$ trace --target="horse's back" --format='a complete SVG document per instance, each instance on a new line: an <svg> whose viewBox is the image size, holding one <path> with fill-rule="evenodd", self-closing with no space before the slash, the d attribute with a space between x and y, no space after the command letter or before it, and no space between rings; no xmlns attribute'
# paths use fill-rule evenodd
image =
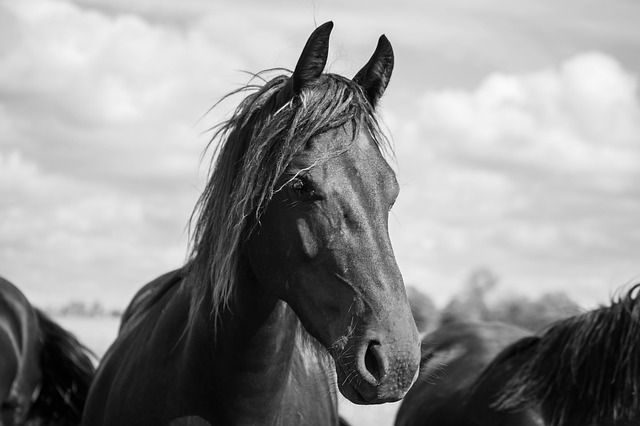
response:
<svg viewBox="0 0 640 426"><path fill-rule="evenodd" d="M185 301L176 302L176 295L182 281L181 270L176 270L161 276L144 286L134 297L123 316L119 334L105 354L101 361L90 389L83 417L83 425L107 425L124 423L145 424L156 424L162 422L146 418L145 407L152 405L164 406L168 391L166 379L169 375L165 368L171 366L172 349L178 348L181 332L186 327L188 307ZM175 305L182 306L177 317L173 315ZM157 340L164 340L168 342L159 344Z"/></svg>
<svg viewBox="0 0 640 426"><path fill-rule="evenodd" d="M422 344L422 360L419 378L405 397L396 417L396 426L420 426L427 425L450 426L461 426L482 424L471 418L465 419L462 409L466 394L483 370L500 351L510 344L531 333L520 328L500 323L470 323L457 322L446 324L424 337Z"/></svg>
<svg viewBox="0 0 640 426"><path fill-rule="evenodd" d="M15 412L14 418L21 418L26 415L31 403L31 397L37 387L41 377L40 362L40 334L37 316L34 309L25 296L17 287L7 280L0 276L0 341L0 393L1 403Z"/></svg>
<svg viewBox="0 0 640 426"><path fill-rule="evenodd" d="M176 269L160 276L142 287L134 296L122 315L120 326L120 331L132 321L143 313L147 308L151 306L169 290L179 282L183 277L183 269Z"/></svg>
<svg viewBox="0 0 640 426"><path fill-rule="evenodd" d="M14 352L22 359L20 363L20 369L17 380L36 381L29 378L26 370L37 370L39 367L39 348L40 344L38 319L35 310L26 297L17 287L7 280L0 276L0 330L7 335L5 341L11 341L11 345Z"/></svg>
<svg viewBox="0 0 640 426"><path fill-rule="evenodd" d="M531 334L529 331L508 324L497 322L451 322L440 327L424 337L421 346L423 354L430 351L436 353L458 349L464 351L460 355L468 358L477 359L483 362L490 360L508 345L521 338Z"/></svg>
<svg viewBox="0 0 640 426"><path fill-rule="evenodd" d="M23 341L23 337L21 319L24 315L19 312L25 310L19 305L24 304L25 299L21 292L5 279L0 276L0 368L5 371L0 373L6 382L7 372L12 369L17 369L17 360L22 351ZM16 367L12 368L14 364Z"/></svg>
<svg viewBox="0 0 640 426"><path fill-rule="evenodd" d="M9 396L13 382L18 372L19 364L19 357L18 348L16 347L15 340L10 333L6 332L4 328L0 326L0 404L5 404ZM2 424L2 420L0 420L0 424Z"/></svg>
<svg viewBox="0 0 640 426"><path fill-rule="evenodd" d="M24 340L26 332L33 328L37 328L37 319L33 308L24 294L13 284L0 276L0 316L1 326L8 328L19 334L16 336L19 340L19 345L22 349L28 343Z"/></svg>

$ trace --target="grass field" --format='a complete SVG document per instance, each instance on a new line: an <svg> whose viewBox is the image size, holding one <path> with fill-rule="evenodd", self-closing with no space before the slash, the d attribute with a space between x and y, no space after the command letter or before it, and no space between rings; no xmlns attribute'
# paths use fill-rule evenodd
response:
<svg viewBox="0 0 640 426"><path fill-rule="evenodd" d="M97 318L65 316L66 317L54 317L55 320L64 327L72 332L99 357L102 356L116 336L119 324L119 319L108 317L95 317ZM399 403L386 404L374 406L359 406L351 403L340 396L340 412L343 417L349 421L352 426L391 426L399 405Z"/></svg>

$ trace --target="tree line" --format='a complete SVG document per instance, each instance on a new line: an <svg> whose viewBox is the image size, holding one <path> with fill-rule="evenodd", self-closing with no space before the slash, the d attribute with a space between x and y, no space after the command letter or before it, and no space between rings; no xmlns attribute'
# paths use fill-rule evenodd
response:
<svg viewBox="0 0 640 426"><path fill-rule="evenodd" d="M490 301L490 297L498 285L499 279L495 272L487 268L479 268L472 271L461 290L440 310L430 297L413 286L407 286L407 291L413 315L419 330L425 333L433 330L445 323L460 321L497 321L512 324L535 332L542 329L554 321L584 312L582 308L561 291L547 293L534 298L523 295L513 295Z"/></svg>

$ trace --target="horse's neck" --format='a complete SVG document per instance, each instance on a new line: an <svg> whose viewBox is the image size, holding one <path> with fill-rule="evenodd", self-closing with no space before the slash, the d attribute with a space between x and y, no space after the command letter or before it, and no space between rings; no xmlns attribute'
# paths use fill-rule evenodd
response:
<svg viewBox="0 0 640 426"><path fill-rule="evenodd" d="M335 415L335 394L330 380L327 376L330 365L329 358L323 354L323 349L306 334L294 312L283 302L259 293L254 284L245 280L239 283L231 309L224 312L213 346L213 378L216 387L223 387L222 398L226 400L227 421L237 424L291 424L291 413L305 415L305 410L316 411L315 407L309 406L308 401L315 397L317 407L321 408L330 419ZM321 424L331 424L325 418Z"/></svg>
<svg viewBox="0 0 640 426"><path fill-rule="evenodd" d="M274 420L280 411L290 382L292 363L295 347L296 320L284 303L278 302L271 313L262 326L258 328L253 336L248 339L236 356L234 363L234 393L236 397L233 403L233 411L249 418L261 418L266 421L273 415Z"/></svg>

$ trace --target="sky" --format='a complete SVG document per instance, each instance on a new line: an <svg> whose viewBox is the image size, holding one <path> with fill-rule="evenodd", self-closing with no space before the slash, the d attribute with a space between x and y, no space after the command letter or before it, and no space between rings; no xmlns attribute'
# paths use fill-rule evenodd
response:
<svg viewBox="0 0 640 426"><path fill-rule="evenodd" d="M562 290L586 308L606 302L619 288L640 280L640 25L640 3L632 0L544 0L350 1L124 1L0 0L0 274L17 284L37 305L57 305L69 300L100 301L111 307L124 307L141 285L184 262L187 252L189 215L204 184L209 161L202 154L210 136L206 130L233 109L238 98L206 113L221 96L247 82L246 72L276 67L293 68L306 39L315 26L333 19L328 70L352 77L372 53L379 35L385 33L394 47L397 65L379 110L395 144L394 165L402 191L390 219L391 239L406 283L419 288L441 304L461 289L470 272L478 268L490 268L499 278L498 293L535 295Z"/></svg>

